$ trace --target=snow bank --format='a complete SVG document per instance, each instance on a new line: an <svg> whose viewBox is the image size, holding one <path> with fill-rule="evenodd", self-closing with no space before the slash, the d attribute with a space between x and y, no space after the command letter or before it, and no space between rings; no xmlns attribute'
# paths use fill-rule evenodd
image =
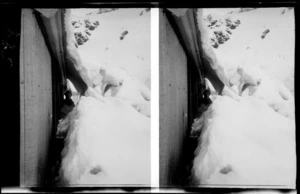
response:
<svg viewBox="0 0 300 194"><path fill-rule="evenodd" d="M252 95L253 96L258 98L262 100L268 104L275 111L291 119L295 119L295 105L294 96L290 91L282 82L277 79L268 77L264 77L259 85L254 91Z"/></svg>
<svg viewBox="0 0 300 194"><path fill-rule="evenodd" d="M131 77L125 72L121 69L117 67L111 68L104 68L96 69L91 72L92 81L94 89L101 95L108 97L115 97L126 101L134 107L138 111L145 115L145 116L150 117L151 115L150 105L151 97L150 90L147 86L137 79L133 77Z"/></svg>
<svg viewBox="0 0 300 194"><path fill-rule="evenodd" d="M194 160L193 173L196 179L202 184L218 184L241 185L286 185L295 186L296 163L295 152L295 122L277 113L261 100L254 97L244 97L238 102L226 96L217 96L212 104L204 115L203 122L196 123L198 130L202 130L197 150L195 152L196 157Z"/></svg>
<svg viewBox="0 0 300 194"><path fill-rule="evenodd" d="M139 113L126 103L116 98L105 98L105 102L101 102L93 97L86 97L82 96L76 107L63 121L65 124L59 126L59 131L64 131L69 126L69 131L65 141L66 145L62 153L63 157L60 174L66 184L74 186L85 185L110 185L119 184L150 185L150 119Z"/></svg>
<svg viewBox="0 0 300 194"><path fill-rule="evenodd" d="M204 57L209 61L211 66L214 70L222 82L227 86L228 86L229 82L227 76L226 78L226 74L225 69L218 59L214 51L212 46L210 45L209 30L205 25L203 13L203 9L198 9L197 14L197 21L199 29L199 30L201 33L201 40L203 52Z"/></svg>
<svg viewBox="0 0 300 194"><path fill-rule="evenodd" d="M74 32L72 28L71 21L72 20L71 15L71 11L70 9L66 9L65 16L64 25L65 23L66 39L66 48L67 46L66 61L67 65L73 65L80 75L80 76L88 87L89 86L91 85L91 81L89 76L88 75L88 70L86 66L85 66L75 45L76 45L76 41L74 36ZM79 86L75 85L75 86L78 92L80 90ZM80 93L82 92L84 91L80 91ZM73 77L74 75L70 76ZM73 68L68 68L71 69Z"/></svg>

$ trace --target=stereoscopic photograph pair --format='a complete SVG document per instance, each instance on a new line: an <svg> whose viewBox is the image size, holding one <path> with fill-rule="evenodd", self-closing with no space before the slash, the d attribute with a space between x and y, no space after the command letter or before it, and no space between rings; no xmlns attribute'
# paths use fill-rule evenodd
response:
<svg viewBox="0 0 300 194"><path fill-rule="evenodd" d="M8 137L12 137L9 144L13 146L6 151L7 161L5 174L4 186L18 185L22 187L131 187L152 188L152 171L158 170L159 188L265 188L296 189L295 92L295 16L294 7L174 8L23 8L2 12L2 17L10 17L1 26L1 65L5 67L4 73L9 75L7 99L12 104L8 111L6 122L11 123L11 128L6 131ZM153 62L152 49L158 51L159 71L157 76L150 73ZM154 130L158 131L159 152L153 153L151 135ZM153 40L153 14L157 14L158 37ZM151 118L154 108L159 110L159 124L153 124ZM158 154L159 166L153 167L151 160L152 154ZM159 88L153 88L153 79L159 79ZM159 90L158 98L153 97L151 90ZM153 41L158 41L158 48L153 48ZM154 101L158 102L158 107L152 106Z"/></svg>

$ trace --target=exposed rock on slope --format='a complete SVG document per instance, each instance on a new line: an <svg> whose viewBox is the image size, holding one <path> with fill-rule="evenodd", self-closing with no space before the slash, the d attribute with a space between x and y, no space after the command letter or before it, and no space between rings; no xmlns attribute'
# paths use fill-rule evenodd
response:
<svg viewBox="0 0 300 194"><path fill-rule="evenodd" d="M230 37L232 34L232 30L237 28L241 23L240 20L234 20L234 21L230 18L229 17L224 19L225 18L220 18L216 15L213 15L209 14L205 19L206 22L208 27L213 33L210 34L211 41L211 45L215 48L218 48L220 44L223 44L230 39Z"/></svg>
<svg viewBox="0 0 300 194"><path fill-rule="evenodd" d="M91 36L91 31L94 31L99 25L99 21L88 19L83 19L85 20L81 20L73 21L71 22L74 28L74 34L77 44L78 45L82 45L89 40L89 37L87 36Z"/></svg>

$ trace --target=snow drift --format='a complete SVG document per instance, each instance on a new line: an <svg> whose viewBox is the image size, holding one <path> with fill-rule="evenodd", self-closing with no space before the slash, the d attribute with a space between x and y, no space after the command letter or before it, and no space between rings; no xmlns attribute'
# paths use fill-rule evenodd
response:
<svg viewBox="0 0 300 194"><path fill-rule="evenodd" d="M62 153L63 159L60 174L64 181L64 184L72 185L108 185L121 184L146 185L150 184L150 119L139 113L128 104L116 98L105 98L105 102L101 102L93 97L88 97L82 96L78 104L59 126L60 132L68 130L68 134L66 138L65 147Z"/></svg>
<svg viewBox="0 0 300 194"><path fill-rule="evenodd" d="M295 149L295 125L294 120L285 117L275 112L263 101L253 97L245 97L239 102L232 99L226 96L217 96L210 107L203 115L204 119L203 122L198 123L198 129L202 130L198 147L195 153L196 157L194 161L194 165L193 172L201 184L209 184L250 185L295 185L296 166Z"/></svg>

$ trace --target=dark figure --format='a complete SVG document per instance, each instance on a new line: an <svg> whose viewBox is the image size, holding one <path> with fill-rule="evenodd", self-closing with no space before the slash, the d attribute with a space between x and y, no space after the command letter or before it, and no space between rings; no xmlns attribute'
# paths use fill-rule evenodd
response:
<svg viewBox="0 0 300 194"><path fill-rule="evenodd" d="M63 102L63 107L61 111L61 118L63 118L70 112L71 112L75 105L71 98L72 96L72 92L69 90L68 89L65 93L65 98Z"/></svg>
<svg viewBox="0 0 300 194"><path fill-rule="evenodd" d="M75 106L75 105L71 98L72 96L72 92L69 90L68 89L65 93L65 97L66 97L63 102L64 105L71 106Z"/></svg>
<svg viewBox="0 0 300 194"><path fill-rule="evenodd" d="M204 91L203 94L204 98L203 99L203 103L208 106L209 105L213 102L211 100L209 97L211 93L210 94L210 89L209 91L208 89Z"/></svg>
<svg viewBox="0 0 300 194"><path fill-rule="evenodd" d="M212 102L210 98L209 99L210 94L210 90L208 89L207 89L203 92L203 96L200 107L198 108L198 112L197 117L201 116L208 108L209 106Z"/></svg>

